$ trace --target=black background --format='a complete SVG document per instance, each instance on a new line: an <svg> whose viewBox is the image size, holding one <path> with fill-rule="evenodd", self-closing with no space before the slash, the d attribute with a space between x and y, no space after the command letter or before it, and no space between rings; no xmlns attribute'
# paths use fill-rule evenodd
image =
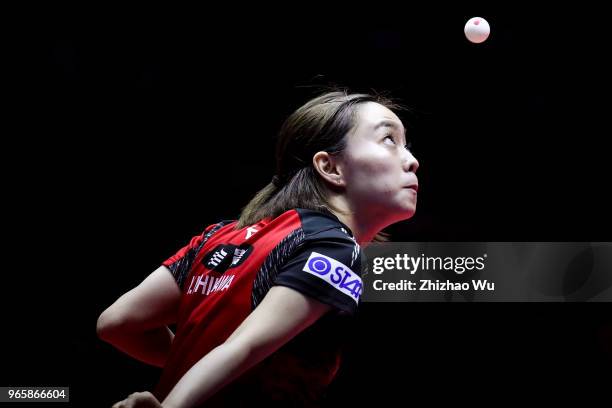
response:
<svg viewBox="0 0 612 408"><path fill-rule="evenodd" d="M405 3L280 6L227 4L220 9L141 8L33 9L7 14L11 29L5 37L7 119L3 141L6 228L1 385L69 385L74 406L107 406L134 391L152 388L160 372L131 360L95 338L95 322L101 311L211 222L233 218L274 173L273 139L284 118L326 85L337 84L358 91L386 91L413 109L403 117L421 166L418 211L412 220L388 228L397 241L611 241L608 154L609 67L604 61L609 53L602 11L582 3L567 8L512 4L499 6L468 4L449 7L437 2L425 7ZM368 400L382 405L413 402L420 395L433 402L519 401L597 398L610 383L612 364L612 321L610 304L365 304L342 372L330 392L330 403L354 404ZM465 22L474 15L488 19L493 33L484 44L470 44L462 33Z"/></svg>

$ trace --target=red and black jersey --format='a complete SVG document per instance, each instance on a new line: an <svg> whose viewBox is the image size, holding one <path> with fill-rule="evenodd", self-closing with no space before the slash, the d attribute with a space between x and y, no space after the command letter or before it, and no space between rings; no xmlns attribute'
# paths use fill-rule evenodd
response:
<svg viewBox="0 0 612 408"><path fill-rule="evenodd" d="M290 287L333 307L333 312L327 314L221 392L207 403L250 404L267 400L301 405L316 398L332 380L338 368L346 318L356 311L362 290L360 249L350 229L330 213L295 208L273 219L265 219L256 224L240 229L235 229L236 221L224 221L207 227L203 234L192 239L189 244L163 263L169 268L182 291L176 334L165 366L154 394L161 402L188 369L215 347L223 343L261 301L272 286L279 285Z"/></svg>

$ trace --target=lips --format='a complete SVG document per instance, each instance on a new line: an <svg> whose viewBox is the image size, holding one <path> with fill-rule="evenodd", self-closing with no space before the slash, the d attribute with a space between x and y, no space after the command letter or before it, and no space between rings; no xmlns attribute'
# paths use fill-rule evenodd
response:
<svg viewBox="0 0 612 408"><path fill-rule="evenodd" d="M416 192L418 192L418 184L414 184L406 186L403 188L411 189L415 191Z"/></svg>

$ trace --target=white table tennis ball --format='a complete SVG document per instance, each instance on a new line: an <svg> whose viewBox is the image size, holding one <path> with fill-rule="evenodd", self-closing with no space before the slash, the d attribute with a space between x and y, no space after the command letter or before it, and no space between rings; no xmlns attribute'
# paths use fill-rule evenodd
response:
<svg viewBox="0 0 612 408"><path fill-rule="evenodd" d="M488 37L490 33L490 27L487 21L480 17L473 17L467 21L464 30L465 35L470 42L475 43L481 43L485 41Z"/></svg>

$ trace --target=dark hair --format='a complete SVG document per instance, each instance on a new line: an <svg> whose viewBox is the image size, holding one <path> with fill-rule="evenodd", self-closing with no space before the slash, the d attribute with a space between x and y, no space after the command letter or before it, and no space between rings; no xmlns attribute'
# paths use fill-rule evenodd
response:
<svg viewBox="0 0 612 408"><path fill-rule="evenodd" d="M340 210L332 206L327 198L325 182L319 175L312 165L312 158L318 151L325 151L333 155L342 153L346 146L346 135L355 125L359 105L369 102L376 102L390 109L401 109L401 107L384 96L366 94L350 94L345 91L334 91L315 97L299 108L286 119L280 130L276 148L276 174L270 183L257 193L254 197L243 209L235 229L254 224L265 218L274 218L290 209L301 208L316 210L327 209ZM389 240L385 233L379 233L374 241Z"/></svg>

